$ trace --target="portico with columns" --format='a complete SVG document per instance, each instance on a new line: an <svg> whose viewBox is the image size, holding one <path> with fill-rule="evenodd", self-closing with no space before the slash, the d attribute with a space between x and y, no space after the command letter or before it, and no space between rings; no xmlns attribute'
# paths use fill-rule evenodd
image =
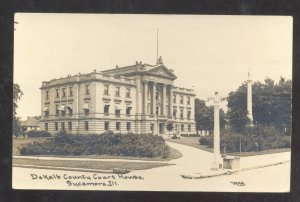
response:
<svg viewBox="0 0 300 202"><path fill-rule="evenodd" d="M129 68L118 68L118 74L136 80L136 118L135 129L137 133L169 134L169 133L166 127L168 122L173 122L173 130L170 134L191 133L189 134L195 133L194 108L194 99L195 95L193 89L188 89L176 87L174 85L174 80L177 78L174 74L172 69L165 67L160 56L156 65L149 65L136 62L136 66ZM185 102L179 103L180 102L174 103L174 92L177 97L186 97ZM179 111L178 107L184 111L184 115L181 117L174 116L173 110ZM107 71L114 74L114 70Z"/></svg>

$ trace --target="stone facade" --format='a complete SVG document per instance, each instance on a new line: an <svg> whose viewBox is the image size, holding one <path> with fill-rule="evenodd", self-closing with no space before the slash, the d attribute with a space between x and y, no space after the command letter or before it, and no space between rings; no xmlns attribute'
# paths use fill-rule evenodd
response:
<svg viewBox="0 0 300 202"><path fill-rule="evenodd" d="M79 74L42 83L41 92L41 130L47 130L54 134L62 130L72 133L83 133L87 134L98 133L102 133L108 130L115 132L129 132L138 133L169 134L167 127L168 123L172 122L174 127L170 134L195 134L194 107L194 101L195 95L193 89L187 89L174 86L173 82L177 78L174 74L172 70L165 67L160 57L156 65L141 64L141 62L131 66L116 68L100 72L95 71L88 74Z"/></svg>

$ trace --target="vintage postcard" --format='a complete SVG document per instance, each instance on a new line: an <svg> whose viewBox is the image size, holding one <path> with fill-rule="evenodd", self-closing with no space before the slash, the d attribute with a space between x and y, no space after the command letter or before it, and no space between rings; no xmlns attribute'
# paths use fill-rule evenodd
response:
<svg viewBox="0 0 300 202"><path fill-rule="evenodd" d="M160 191L227 192L290 192L292 117L292 48L293 18L288 16L165 15L89 14L16 13L14 22L14 90L13 145L12 185L14 189L81 190Z"/></svg>

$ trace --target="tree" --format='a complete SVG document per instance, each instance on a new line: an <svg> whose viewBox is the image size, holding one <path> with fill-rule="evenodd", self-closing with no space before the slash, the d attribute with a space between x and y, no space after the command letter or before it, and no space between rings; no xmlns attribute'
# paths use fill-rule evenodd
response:
<svg viewBox="0 0 300 202"><path fill-rule="evenodd" d="M253 101L252 105L253 109L253 123L265 126L274 126L278 130L285 133L290 133L291 129L291 108L292 84L291 80L286 80L281 77L278 83L275 83L274 80L267 78L264 83L260 82L254 82L252 86L253 92L252 91ZM227 115L229 120L229 124L235 131L239 131L244 130L245 126L249 121L247 117L247 84L245 81L237 90L230 93L227 100L228 102L228 110Z"/></svg>
<svg viewBox="0 0 300 202"><path fill-rule="evenodd" d="M197 98L195 100L195 115L196 127L197 133L200 129L201 130L209 131L210 133L213 131L214 125L214 110L213 106L207 107L204 100L201 100ZM224 129L227 123L223 109L220 109L220 125L221 129Z"/></svg>
<svg viewBox="0 0 300 202"><path fill-rule="evenodd" d="M18 136L22 133L21 124L19 118L15 116L17 115L16 110L18 107L18 102L21 98L23 94L23 93L20 88L18 84L14 84L13 87L13 135Z"/></svg>

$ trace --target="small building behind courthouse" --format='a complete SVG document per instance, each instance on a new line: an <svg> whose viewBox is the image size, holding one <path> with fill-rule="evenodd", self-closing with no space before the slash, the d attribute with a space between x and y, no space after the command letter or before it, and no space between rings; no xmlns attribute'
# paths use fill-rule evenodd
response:
<svg viewBox="0 0 300 202"><path fill-rule="evenodd" d="M25 132L33 130L40 130L40 122L39 122L41 117L39 116L29 116L25 121L21 121L21 127L23 132Z"/></svg>

